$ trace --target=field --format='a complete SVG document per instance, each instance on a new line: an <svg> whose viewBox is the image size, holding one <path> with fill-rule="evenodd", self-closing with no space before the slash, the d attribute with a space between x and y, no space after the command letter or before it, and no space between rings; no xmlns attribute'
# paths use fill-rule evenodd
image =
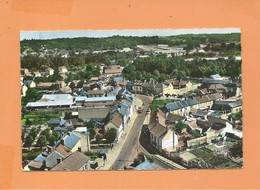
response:
<svg viewBox="0 0 260 190"><path fill-rule="evenodd" d="M160 106L158 107L164 106L165 103L168 103L172 101L169 99L157 99L153 100L153 101L151 105L151 108L152 112L155 111L157 106Z"/></svg>

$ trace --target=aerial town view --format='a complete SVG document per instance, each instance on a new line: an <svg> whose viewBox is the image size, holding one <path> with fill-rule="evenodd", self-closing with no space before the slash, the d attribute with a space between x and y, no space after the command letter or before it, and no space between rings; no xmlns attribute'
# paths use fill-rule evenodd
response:
<svg viewBox="0 0 260 190"><path fill-rule="evenodd" d="M21 135L22 161L23 171L85 171L108 170L175 170L198 169L231 169L243 167L243 135L241 53L241 34L239 29L197 30L147 30L83 31L21 32L20 41L21 73Z"/></svg>

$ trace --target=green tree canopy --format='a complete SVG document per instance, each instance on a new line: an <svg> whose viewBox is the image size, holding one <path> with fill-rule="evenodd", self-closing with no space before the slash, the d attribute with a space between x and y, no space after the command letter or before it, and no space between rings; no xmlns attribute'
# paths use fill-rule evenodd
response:
<svg viewBox="0 0 260 190"><path fill-rule="evenodd" d="M43 94L38 90L34 88L29 88L26 92L25 98L24 96L22 99L22 107L25 107L28 102L32 102L37 101L41 98Z"/></svg>
<svg viewBox="0 0 260 190"><path fill-rule="evenodd" d="M242 140L239 140L238 143L234 144L233 147L230 148L230 152L233 157L242 157L243 155L243 149L242 145L243 147Z"/></svg>
<svg viewBox="0 0 260 190"><path fill-rule="evenodd" d="M176 124L175 128L175 132L179 134L180 134L183 129L186 128L186 124L182 121L180 121Z"/></svg>
<svg viewBox="0 0 260 190"><path fill-rule="evenodd" d="M44 135L40 135L38 139L36 144L41 147L45 146L47 142L47 140L45 136Z"/></svg>
<svg viewBox="0 0 260 190"><path fill-rule="evenodd" d="M117 130L113 128L110 129L106 132L104 136L108 144L109 143L113 143L115 140L117 136Z"/></svg>
<svg viewBox="0 0 260 190"><path fill-rule="evenodd" d="M27 147L30 147L34 141L34 139L30 134L28 135L27 136L25 139L24 145Z"/></svg>

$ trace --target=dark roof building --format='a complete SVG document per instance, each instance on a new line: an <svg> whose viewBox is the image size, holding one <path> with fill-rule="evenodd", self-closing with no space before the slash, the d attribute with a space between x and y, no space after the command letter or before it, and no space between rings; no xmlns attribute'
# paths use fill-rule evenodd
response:
<svg viewBox="0 0 260 190"><path fill-rule="evenodd" d="M66 158L64 160L60 160L60 161L56 166L51 169L51 171L73 171L84 170L88 170L89 168L89 164L90 158L84 154L78 151L76 151L74 152Z"/></svg>

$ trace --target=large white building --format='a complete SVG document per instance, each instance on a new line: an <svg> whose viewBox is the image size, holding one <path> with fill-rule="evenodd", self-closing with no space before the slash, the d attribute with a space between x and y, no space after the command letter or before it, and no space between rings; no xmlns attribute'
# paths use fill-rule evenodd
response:
<svg viewBox="0 0 260 190"><path fill-rule="evenodd" d="M74 104L73 97L71 95L67 94L44 94L40 100L35 102L31 102L27 103L26 108L40 108L57 107L70 107Z"/></svg>

